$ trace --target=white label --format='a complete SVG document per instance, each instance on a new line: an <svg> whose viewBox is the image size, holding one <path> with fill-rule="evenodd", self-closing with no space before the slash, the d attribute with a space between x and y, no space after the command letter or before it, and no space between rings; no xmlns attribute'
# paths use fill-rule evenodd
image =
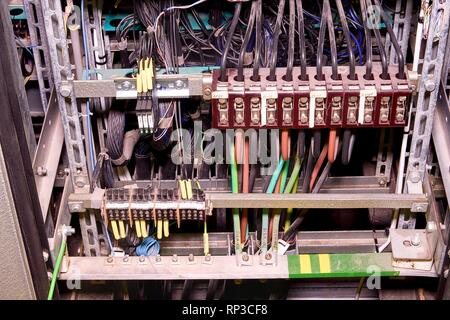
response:
<svg viewBox="0 0 450 320"><path fill-rule="evenodd" d="M262 91L261 94L261 126L265 126L267 121L267 99L276 99L278 98L278 94L276 90L272 90L270 91Z"/></svg>
<svg viewBox="0 0 450 320"><path fill-rule="evenodd" d="M228 97L228 91L224 90L222 91L213 91L211 97L212 95L212 99L227 99Z"/></svg>

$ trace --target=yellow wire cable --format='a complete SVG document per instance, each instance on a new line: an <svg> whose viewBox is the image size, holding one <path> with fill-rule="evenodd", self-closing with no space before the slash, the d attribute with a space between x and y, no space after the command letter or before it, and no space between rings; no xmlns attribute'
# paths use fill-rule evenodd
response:
<svg viewBox="0 0 450 320"><path fill-rule="evenodd" d="M140 224L138 220L136 221L135 222L136 234L138 238L141 238L142 237Z"/></svg>
<svg viewBox="0 0 450 320"><path fill-rule="evenodd" d="M126 235L124 221L119 220L118 222L120 234L120 236L122 239L126 237Z"/></svg>
<svg viewBox="0 0 450 320"><path fill-rule="evenodd" d="M118 229L117 222L114 220L112 220L111 223L111 225L113 233L115 239L118 240L120 239L120 235Z"/></svg>
<svg viewBox="0 0 450 320"><path fill-rule="evenodd" d="M148 236L147 228L145 220L140 220L141 233L143 238L149 237Z"/></svg>
<svg viewBox="0 0 450 320"><path fill-rule="evenodd" d="M165 238L169 237L169 221L168 219L164 219L163 222L164 237L167 237Z"/></svg>
<svg viewBox="0 0 450 320"><path fill-rule="evenodd" d="M187 199L192 199L192 182L189 178L186 182L186 193Z"/></svg>
<svg viewBox="0 0 450 320"><path fill-rule="evenodd" d="M162 221L161 219L157 221L157 239L162 239L163 234L162 234L163 232L163 228Z"/></svg>

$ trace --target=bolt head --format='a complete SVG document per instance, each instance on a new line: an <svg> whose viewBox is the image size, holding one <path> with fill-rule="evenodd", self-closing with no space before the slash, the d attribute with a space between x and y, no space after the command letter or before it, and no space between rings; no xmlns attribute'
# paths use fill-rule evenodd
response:
<svg viewBox="0 0 450 320"><path fill-rule="evenodd" d="M179 80L175 81L175 87L178 89L182 89L184 86L184 82L182 80Z"/></svg>
<svg viewBox="0 0 450 320"><path fill-rule="evenodd" d="M66 98L70 96L72 92L72 90L70 86L68 85L62 85L60 89L60 92L61 96Z"/></svg>
<svg viewBox="0 0 450 320"><path fill-rule="evenodd" d="M428 91L434 91L435 89L435 83L431 80L427 80L425 83L425 89Z"/></svg>
<svg viewBox="0 0 450 320"><path fill-rule="evenodd" d="M132 85L130 81L124 81L122 84L122 89L126 91L130 90L132 87Z"/></svg>

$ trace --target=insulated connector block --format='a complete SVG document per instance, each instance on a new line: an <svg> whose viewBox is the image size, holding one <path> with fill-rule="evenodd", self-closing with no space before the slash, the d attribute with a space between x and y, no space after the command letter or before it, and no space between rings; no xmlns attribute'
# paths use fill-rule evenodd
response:
<svg viewBox="0 0 450 320"><path fill-rule="evenodd" d="M221 129L242 128L278 128L282 129L297 128L319 128L400 127L406 125L410 98L412 93L408 79L400 79L396 77L398 67L389 67L387 80L381 77L381 64L373 63L373 79L365 79L365 66L356 66L356 80L349 79L348 67L344 66L339 67L339 79L332 79L331 67L323 67L323 80L317 77L317 69L313 67L307 67L306 80L300 79L300 68L294 68L292 82L284 79L286 68L276 68L277 81L268 81L269 69L261 68L259 72L260 77L259 81L252 81L252 69L244 69L244 81L236 81L237 69L227 69L227 82L219 82L220 70L213 70L212 102L213 127Z"/></svg>
<svg viewBox="0 0 450 320"><path fill-rule="evenodd" d="M197 189L192 189L192 197L189 199L182 199L181 194L178 188L170 189L162 189L150 187L146 188L112 188L106 190L103 209L109 221L110 220L136 221L145 220L204 220L207 213L204 191Z"/></svg>

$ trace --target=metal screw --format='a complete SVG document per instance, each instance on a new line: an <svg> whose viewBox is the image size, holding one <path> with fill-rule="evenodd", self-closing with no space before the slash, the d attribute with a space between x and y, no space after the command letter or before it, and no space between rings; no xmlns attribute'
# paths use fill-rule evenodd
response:
<svg viewBox="0 0 450 320"><path fill-rule="evenodd" d="M272 258L272 254L270 253L266 253L265 258L267 260L271 260Z"/></svg>
<svg viewBox="0 0 450 320"><path fill-rule="evenodd" d="M292 102L292 98L290 97L286 97L283 99L283 103L286 105L290 105Z"/></svg>
<svg viewBox="0 0 450 320"><path fill-rule="evenodd" d="M176 80L175 83L175 87L178 89L182 89L184 86L184 82L181 80Z"/></svg>
<svg viewBox="0 0 450 320"><path fill-rule="evenodd" d="M145 261L145 257L144 256L140 256L139 258L139 262L144 262Z"/></svg>
<svg viewBox="0 0 450 320"><path fill-rule="evenodd" d="M378 182L380 186L385 186L387 183L386 178L380 178Z"/></svg>
<svg viewBox="0 0 450 320"><path fill-rule="evenodd" d="M434 91L435 89L435 83L431 80L427 80L425 83L425 89L428 91Z"/></svg>
<svg viewBox="0 0 450 320"><path fill-rule="evenodd" d="M82 207L81 204L77 203L71 203L73 204L69 204L70 213L71 212L80 212L82 211Z"/></svg>
<svg viewBox="0 0 450 320"><path fill-rule="evenodd" d="M271 98L267 100L267 104L270 105L274 105L276 102L276 100L272 98Z"/></svg>
<svg viewBox="0 0 450 320"><path fill-rule="evenodd" d="M172 257L172 262L177 262L178 260L178 258L176 254L175 253Z"/></svg>
<svg viewBox="0 0 450 320"><path fill-rule="evenodd" d="M122 84L122 89L126 91L130 90L132 87L132 85L130 81L124 81Z"/></svg>
<svg viewBox="0 0 450 320"><path fill-rule="evenodd" d="M208 87L204 89L204 95L206 96L210 96L212 92L211 93L211 88Z"/></svg>
<svg viewBox="0 0 450 320"><path fill-rule="evenodd" d="M205 256L205 261L209 261L207 262L211 261L211 255L209 254Z"/></svg>
<svg viewBox="0 0 450 320"><path fill-rule="evenodd" d="M370 114L366 114L364 118L364 121L368 123L372 121L372 116Z"/></svg>
<svg viewBox="0 0 450 320"><path fill-rule="evenodd" d="M246 262L249 261L249 257L247 253L243 253L242 258L242 260Z"/></svg>
<svg viewBox="0 0 450 320"><path fill-rule="evenodd" d="M107 260L108 263L113 263L113 257L108 257Z"/></svg>
<svg viewBox="0 0 450 320"><path fill-rule="evenodd" d="M194 260L194 256L191 252L191 254L189 254L188 261L193 262Z"/></svg>
<svg viewBox="0 0 450 320"><path fill-rule="evenodd" d="M155 259L157 263L158 262L161 262L161 256L159 255L157 255Z"/></svg>
<svg viewBox="0 0 450 320"><path fill-rule="evenodd" d="M124 256L123 261L124 262L128 262L129 261L129 257L128 256Z"/></svg>
<svg viewBox="0 0 450 320"><path fill-rule="evenodd" d="M85 178L79 176L75 178L75 183L77 187L81 188L85 186L86 184Z"/></svg>
<svg viewBox="0 0 450 320"><path fill-rule="evenodd" d="M47 170L46 168L42 166L38 166L37 169L36 174L39 176L46 176L47 174Z"/></svg>
<svg viewBox="0 0 450 320"><path fill-rule="evenodd" d="M70 86L68 85L62 85L60 89L60 93L61 95L62 96L66 98L70 96L72 92L72 90Z"/></svg>
<svg viewBox="0 0 450 320"><path fill-rule="evenodd" d="M420 237L418 233L416 233L411 241L411 244L414 246L419 246L421 242L420 239Z"/></svg>
<svg viewBox="0 0 450 320"><path fill-rule="evenodd" d="M308 102L308 98L306 97L301 97L299 101L300 103L305 104Z"/></svg>
<svg viewBox="0 0 450 320"><path fill-rule="evenodd" d="M236 97L234 101L236 105L242 105L243 103L243 99L240 97Z"/></svg>
<svg viewBox="0 0 450 320"><path fill-rule="evenodd" d="M259 103L260 102L258 97L252 97L251 100L251 104L254 105L258 105Z"/></svg>

